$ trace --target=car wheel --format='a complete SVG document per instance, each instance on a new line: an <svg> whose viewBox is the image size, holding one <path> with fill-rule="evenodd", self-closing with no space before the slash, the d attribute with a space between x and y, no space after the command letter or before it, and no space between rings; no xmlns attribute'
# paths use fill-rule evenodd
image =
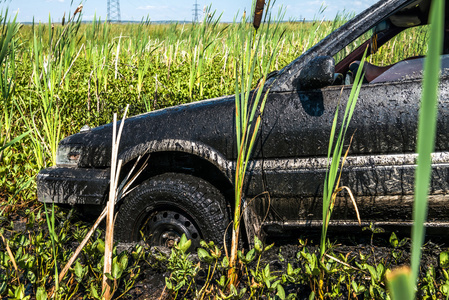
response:
<svg viewBox="0 0 449 300"><path fill-rule="evenodd" d="M121 242L136 242L144 239L152 245L171 247L178 241L183 234L192 241L192 249L199 247L201 239L208 241L212 240L219 244L223 244L223 237L229 220L224 197L219 190L203 179L184 174L172 173L167 173L152 178L140 184L126 197L117 214L115 230L115 238Z"/></svg>

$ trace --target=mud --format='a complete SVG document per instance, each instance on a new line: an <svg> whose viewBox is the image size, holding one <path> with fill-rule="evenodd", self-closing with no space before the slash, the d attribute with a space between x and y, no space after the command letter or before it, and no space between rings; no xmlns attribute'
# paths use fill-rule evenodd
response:
<svg viewBox="0 0 449 300"><path fill-rule="evenodd" d="M397 266L409 265L410 253L410 245L408 241L402 246L396 249L391 246L389 240L391 232L373 234L370 230L339 233L331 231L328 236L332 243L330 251L336 258L341 254L346 257L351 266L356 266L356 262L360 263L362 255L366 257L366 263L373 266L383 263L387 268L391 269ZM150 248L145 245L146 253L145 259L140 262L140 274L134 285L122 298L127 299L173 299L165 290L165 278L170 276L165 260L158 260L158 256L170 257L170 250L164 247ZM318 253L318 247L320 236L320 231L311 231L306 234L297 232L293 235L284 237L279 236L267 236L266 244L275 243L274 247L262 255L260 266L263 267L269 263L272 274L279 276L287 272L287 266L289 262L294 268L301 268L304 263L298 260L298 252L304 247L298 242L300 238L309 253ZM428 238L423 248L423 254L421 262L421 279L432 265L436 270L435 282L440 283L442 279L441 269L439 265L439 254L443 251L448 251L448 237L441 235ZM27 220L20 214L16 214L8 219L14 223L14 232L6 231L4 236L9 239L16 233L30 233L34 230L39 231L47 229L42 227L35 225L33 230L27 224ZM298 299L308 299L312 290L308 284L286 284L284 287L286 294L295 293ZM371 279L368 272L357 272L350 276L359 284L363 284L368 287ZM136 245L129 243L119 243L117 247L118 252L125 251L132 252ZM196 281L200 289L208 270L202 264L202 271L200 271ZM244 283L248 281L243 276L239 289L248 288ZM342 290L342 295L339 299L348 299L348 290ZM66 246L73 251L78 244L74 243ZM399 241L409 235L397 233ZM199 262L194 252L191 257L195 264ZM255 269L255 261L248 267ZM393 252L400 254L394 257ZM418 299L421 299L423 295L418 295Z"/></svg>
<svg viewBox="0 0 449 300"><path fill-rule="evenodd" d="M340 235L331 236L330 239L335 241L332 247L332 251L336 256L342 254L347 257L351 265L355 266L355 262L360 262L360 256L364 255L368 264L375 266L382 262L387 268L391 269L397 266L408 265L410 257L410 242L395 250L401 254L395 258L391 255L395 249L391 247L388 240L390 233L383 233L375 234L372 238L371 233L366 232L366 234L356 236ZM278 240L271 238L266 242L274 242L275 246L263 254L260 266L264 266L269 263L272 274L282 274L287 272L287 266L289 262L295 268L300 267L297 257L298 252L303 247L298 244L298 239L288 238ZM171 299L170 295L165 292L164 285L165 277L170 276L167 271L148 268L144 268L141 278L134 288L129 291L125 298L128 299ZM447 250L447 247L442 238L434 238L436 242L427 240L423 248L423 254L421 262L421 272L420 276L425 276L425 272L432 266L437 269L439 264L438 259L440 252ZM284 286L286 294L294 293L298 295L296 299L308 299L312 290L308 284L288 284ZM318 252L319 234L312 234L307 236L301 236L302 240L307 243L307 248L310 253ZM368 287L371 279L369 275L361 272L354 275L354 279L359 284L363 284ZM348 299L348 290L343 290L342 295L339 299ZM239 288L249 288L241 283ZM417 298L422 298L422 292L419 292ZM196 262L197 258L193 255L192 259ZM240 282L246 282L245 276ZM406 236L398 236L399 240ZM255 268L255 262L251 267ZM436 282L439 278L434 278Z"/></svg>

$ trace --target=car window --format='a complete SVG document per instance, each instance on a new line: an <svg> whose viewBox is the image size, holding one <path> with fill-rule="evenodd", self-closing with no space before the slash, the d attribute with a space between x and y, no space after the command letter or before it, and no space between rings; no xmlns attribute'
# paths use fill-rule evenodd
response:
<svg viewBox="0 0 449 300"><path fill-rule="evenodd" d="M341 50L335 55L334 54L334 59L336 64L338 63L351 53L362 44L372 36L371 31L367 32L368 33L363 34L356 39Z"/></svg>
<svg viewBox="0 0 449 300"><path fill-rule="evenodd" d="M391 65L402 62L396 66L400 67L404 64L411 64L404 67L404 72L408 70L414 74L411 77L407 74L403 74L402 79L407 78L421 78L422 63L417 60L412 64L413 59L422 57L426 54L429 35L429 26L426 25L409 28L404 30L392 38L387 42L378 48L375 53L368 53L367 61L371 64L366 71L365 79L365 83L371 82L381 74L390 72ZM354 73L357 69L357 64L352 66L353 59L347 59L354 56L353 51L366 42L370 42L373 49L376 40L373 36L373 30L370 30L351 43L334 56L335 61L343 63L342 67L350 72L345 71L339 76L343 76L344 81L335 81L334 84L351 84L354 78ZM388 81L394 81L399 80L398 73L393 76L384 76L381 82ZM410 60L407 59L414 58Z"/></svg>
<svg viewBox="0 0 449 300"><path fill-rule="evenodd" d="M392 64L410 57L423 56L426 54L429 35L429 26L426 25L406 29L397 35L385 44L380 47L376 53L370 56L369 62L376 65L383 66Z"/></svg>
<svg viewBox="0 0 449 300"><path fill-rule="evenodd" d="M429 29L428 25L409 28L403 31L386 43L380 47L376 53L369 55L368 60L370 63L381 66L392 64L407 58L417 56L424 56L427 50L428 35ZM372 31L369 31L361 36L337 53L334 57L336 63L340 62L345 57L366 41L370 39L372 35Z"/></svg>

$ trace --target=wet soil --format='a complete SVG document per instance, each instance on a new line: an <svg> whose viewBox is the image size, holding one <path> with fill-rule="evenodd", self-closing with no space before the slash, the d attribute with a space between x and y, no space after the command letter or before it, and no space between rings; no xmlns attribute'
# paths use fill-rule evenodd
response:
<svg viewBox="0 0 449 300"><path fill-rule="evenodd" d="M389 239L391 232L373 235L370 233L360 234L356 236L340 235L330 236L330 240L335 240L331 247L331 252L336 256L342 254L347 257L350 265L355 267L355 261L360 262L360 257L365 255L366 263L375 266L380 263L391 269L397 266L410 265L410 244L409 240L399 248L393 248L390 244ZM266 241L276 245L262 255L261 266L270 265L271 273L278 274L286 273L288 262L295 268L300 266L297 257L298 252L304 247L299 244L298 238L288 238L278 239L270 238ZM173 298L165 291L165 278L171 274L164 269L143 268L142 276L135 287L130 290L126 297L128 299L169 299ZM448 251L447 244L442 237L433 237L434 242L428 238L423 248L423 254L421 262L421 276L425 275L426 270L431 266L438 269L440 252ZM307 284L286 284L285 289L286 294L295 293L298 299L308 299L312 289ZM302 241L306 243L307 250L311 253L318 251L319 236L315 234L310 236L301 236ZM361 272L354 276L354 280L369 286L370 276L366 273ZM348 299L348 292L343 290L343 296L336 299ZM398 235L399 241L407 236ZM240 283L240 288L246 287ZM393 251L397 254L393 257ZM418 294L419 299L423 295ZM193 256L193 260L198 259Z"/></svg>
<svg viewBox="0 0 449 300"><path fill-rule="evenodd" d="M329 240L333 241L330 247L330 251L334 256L344 255L351 266L356 267L355 262L361 262L361 256L365 257L365 262L373 266L382 263L389 269L403 265L410 265L410 241L405 242L400 248L391 247L389 239L392 232L374 233L360 230L360 232L342 233L329 233ZM298 252L305 247L309 253L317 253L320 236L318 232L313 232L306 235L283 237L268 237L264 243L268 244L275 243L273 247L262 255L260 266L269 264L272 273L278 275L286 273L288 262L296 269L302 264L298 261ZM140 264L141 272L135 284L122 298L127 299L169 299L173 298L165 290L165 278L170 276L165 263L156 262L153 258L155 253L162 254L168 257L171 250L164 248L159 249L147 248L147 259ZM439 256L442 251L448 251L448 240L445 235L427 237L423 250L423 254L421 262L421 277L425 276L426 271L431 267L439 268ZM286 284L285 289L286 294L297 293L297 299L308 299L312 289L308 284ZM26 219L18 215L9 215L8 222L14 222L14 231L26 232ZM360 272L354 275L354 280L368 286L370 279L368 272ZM118 251L131 250L133 245L119 245ZM200 273L197 283L204 282L205 270ZM397 233L398 241L407 238L407 234ZM348 299L348 291L343 291L341 299ZM435 278L435 282L440 282L442 272L436 271L439 278ZM193 253L191 256L195 263L199 262ZM241 282L239 289L245 287ZM37 230L46 230L44 227ZM76 244L71 246L76 249Z"/></svg>

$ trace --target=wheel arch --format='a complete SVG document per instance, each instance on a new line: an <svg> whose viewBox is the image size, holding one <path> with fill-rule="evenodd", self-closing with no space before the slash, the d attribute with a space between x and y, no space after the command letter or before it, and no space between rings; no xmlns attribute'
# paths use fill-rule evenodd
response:
<svg viewBox="0 0 449 300"><path fill-rule="evenodd" d="M139 156L145 156L149 155L148 161L148 165L142 173L136 180L136 184L160 174L170 172L190 174L203 179L215 186L224 196L228 206L232 207L234 197L233 188L233 173L232 162L228 161L223 155L211 147L202 143L176 139L163 139L165 140L152 141L138 145L128 149L120 154L119 157L123 162L121 177L126 176L134 165Z"/></svg>

